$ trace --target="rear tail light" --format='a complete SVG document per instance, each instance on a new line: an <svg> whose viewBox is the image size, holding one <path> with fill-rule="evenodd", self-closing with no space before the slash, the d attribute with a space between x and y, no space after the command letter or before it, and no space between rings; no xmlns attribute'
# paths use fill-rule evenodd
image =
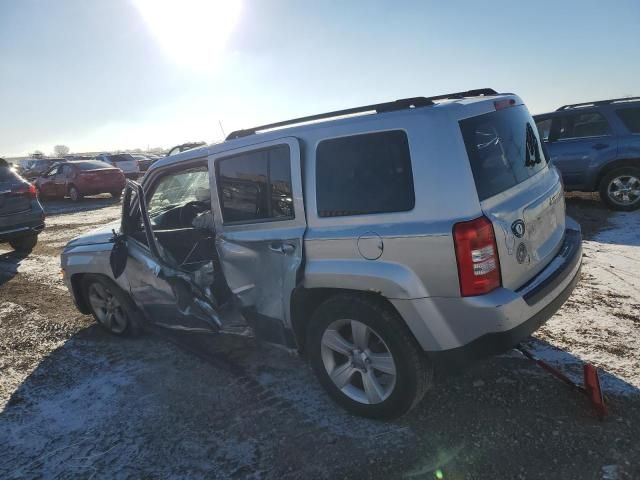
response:
<svg viewBox="0 0 640 480"><path fill-rule="evenodd" d="M492 223L484 216L471 221L457 223L454 227L453 234L460 286L461 296L471 296L485 294L501 286L500 267L495 236Z"/></svg>
<svg viewBox="0 0 640 480"><path fill-rule="evenodd" d="M37 198L37 191L36 187L32 184L23 184L11 190L13 193L21 196L25 196L33 199Z"/></svg>

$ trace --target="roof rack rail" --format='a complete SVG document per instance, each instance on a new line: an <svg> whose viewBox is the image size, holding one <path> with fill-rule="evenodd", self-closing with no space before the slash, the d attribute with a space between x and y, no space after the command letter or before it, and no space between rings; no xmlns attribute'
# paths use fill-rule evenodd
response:
<svg viewBox="0 0 640 480"><path fill-rule="evenodd" d="M228 140L240 138L255 134L259 131L269 130L290 125L305 123L325 119L341 117L360 113L371 112L380 113L434 105L434 101L449 99L459 99L467 97L494 95L499 93L490 88L483 88L429 97L417 97L395 100L395 101L352 108L297 118L293 119L259 126L247 129L236 130L230 133L225 139Z"/></svg>
<svg viewBox="0 0 640 480"><path fill-rule="evenodd" d="M574 104L570 104L562 106L555 111L567 110L572 108L576 108L602 105L614 103L619 103L629 101L640 101L640 97L624 97L622 98L617 98L613 99L596 101L579 103Z"/></svg>

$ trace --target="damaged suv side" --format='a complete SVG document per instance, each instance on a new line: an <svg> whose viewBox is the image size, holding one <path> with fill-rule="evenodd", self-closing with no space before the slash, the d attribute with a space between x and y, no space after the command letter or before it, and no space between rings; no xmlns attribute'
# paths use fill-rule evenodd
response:
<svg viewBox="0 0 640 480"><path fill-rule="evenodd" d="M456 365L511 348L545 322L567 299L578 280L581 261L581 233L576 223L565 217L562 186L557 171L547 165L532 117L518 96L485 89L427 98L414 98L298 119L231 133L225 142L184 152L154 163L140 185L130 180L124 192L122 222L71 240L62 254L63 275L79 309L116 334L133 333L146 323L181 331L249 334L305 353L322 385L336 402L358 415L380 418L400 416L417 403L431 384L434 364Z"/></svg>

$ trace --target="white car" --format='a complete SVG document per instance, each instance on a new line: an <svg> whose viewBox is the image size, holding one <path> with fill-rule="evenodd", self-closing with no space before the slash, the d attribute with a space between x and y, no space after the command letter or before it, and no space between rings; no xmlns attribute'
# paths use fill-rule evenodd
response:
<svg viewBox="0 0 640 480"><path fill-rule="evenodd" d="M107 163L122 170L126 178L137 179L141 174L137 160L130 154L126 153L120 154L101 154L96 156L96 159Z"/></svg>

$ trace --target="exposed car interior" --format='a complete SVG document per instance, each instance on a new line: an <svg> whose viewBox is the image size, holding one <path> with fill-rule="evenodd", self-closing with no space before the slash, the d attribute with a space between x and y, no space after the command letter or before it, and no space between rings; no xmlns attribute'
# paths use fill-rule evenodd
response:
<svg viewBox="0 0 640 480"><path fill-rule="evenodd" d="M211 208L211 195L207 165L199 165L191 168L166 173L151 185L146 198L149 217L154 236L160 245L163 260L173 267L198 276L197 281L203 289L211 288L212 293L218 302L223 302L228 298L229 294L220 266L215 243L215 233ZM141 223L137 222L141 228L132 235L140 242L147 244L146 234Z"/></svg>

